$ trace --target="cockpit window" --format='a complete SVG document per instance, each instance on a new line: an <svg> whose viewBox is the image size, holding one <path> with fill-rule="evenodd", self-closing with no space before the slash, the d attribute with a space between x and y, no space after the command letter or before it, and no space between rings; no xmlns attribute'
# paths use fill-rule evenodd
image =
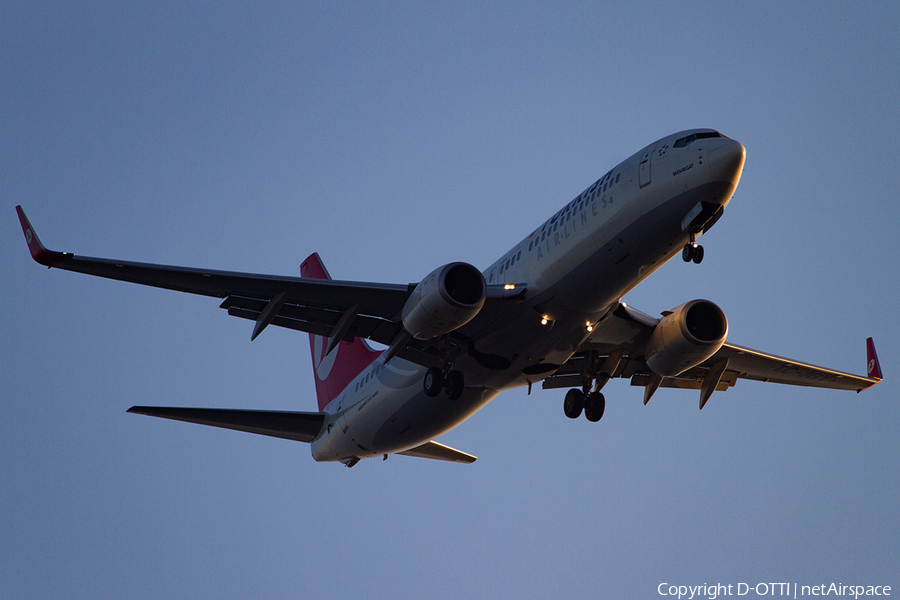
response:
<svg viewBox="0 0 900 600"><path fill-rule="evenodd" d="M717 138L724 137L723 135L718 132L700 132L679 139L672 145L676 148L686 147L693 142L699 139Z"/></svg>

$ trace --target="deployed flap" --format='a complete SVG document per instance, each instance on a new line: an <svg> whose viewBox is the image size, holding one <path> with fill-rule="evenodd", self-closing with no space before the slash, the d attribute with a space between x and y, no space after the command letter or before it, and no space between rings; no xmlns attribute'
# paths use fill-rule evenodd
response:
<svg viewBox="0 0 900 600"><path fill-rule="evenodd" d="M476 461L477 457L471 455L434 441L431 441L413 448L396 454L418 457L470 464Z"/></svg>
<svg viewBox="0 0 900 600"><path fill-rule="evenodd" d="M309 443L317 437L324 421L324 413L223 409L136 406L131 408L127 412L241 431Z"/></svg>

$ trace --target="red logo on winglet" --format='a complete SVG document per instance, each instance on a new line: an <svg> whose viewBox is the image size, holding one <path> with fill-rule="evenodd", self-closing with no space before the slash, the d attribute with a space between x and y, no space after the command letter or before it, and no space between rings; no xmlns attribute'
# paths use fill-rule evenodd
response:
<svg viewBox="0 0 900 600"><path fill-rule="evenodd" d="M873 338L867 338L867 377L881 380L884 378L876 352Z"/></svg>

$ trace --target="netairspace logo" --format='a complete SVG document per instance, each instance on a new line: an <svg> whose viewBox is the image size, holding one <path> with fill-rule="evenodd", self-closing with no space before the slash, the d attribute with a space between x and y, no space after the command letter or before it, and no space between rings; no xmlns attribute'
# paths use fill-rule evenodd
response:
<svg viewBox="0 0 900 600"><path fill-rule="evenodd" d="M846 585L839 583L812 585L802 585L795 583L764 583L750 584L746 583L726 584L676 585L665 582L656 587L659 596L671 596L680 600L685 599L689 600L702 598L712 600L720 597L733 596L785 596L794 598L818 596L838 596L854 598L891 595L892 586L883 586Z"/></svg>

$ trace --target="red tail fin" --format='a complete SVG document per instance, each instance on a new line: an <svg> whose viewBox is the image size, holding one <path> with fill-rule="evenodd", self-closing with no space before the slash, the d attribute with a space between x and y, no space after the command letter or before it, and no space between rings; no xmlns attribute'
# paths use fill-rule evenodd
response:
<svg viewBox="0 0 900 600"><path fill-rule="evenodd" d="M882 380L883 376L880 365L875 348L873 338L867 338L867 376L875 379Z"/></svg>
<svg viewBox="0 0 900 600"><path fill-rule="evenodd" d="M341 341L329 355L325 356L329 338L309 334L319 411L323 411L327 404L337 397L355 377L378 357L382 353L372 350L362 339L357 338L352 342ZM301 265L301 276L320 279L331 279L318 254L313 252Z"/></svg>

